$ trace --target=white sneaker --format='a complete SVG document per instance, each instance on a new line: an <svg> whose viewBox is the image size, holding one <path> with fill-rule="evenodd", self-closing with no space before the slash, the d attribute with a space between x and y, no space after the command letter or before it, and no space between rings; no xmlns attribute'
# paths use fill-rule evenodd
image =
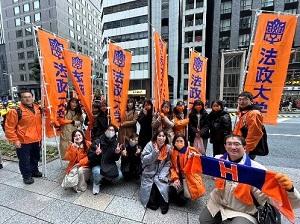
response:
<svg viewBox="0 0 300 224"><path fill-rule="evenodd" d="M100 189L100 185L98 184L93 183L93 190L92 190L94 195L97 195L99 193Z"/></svg>

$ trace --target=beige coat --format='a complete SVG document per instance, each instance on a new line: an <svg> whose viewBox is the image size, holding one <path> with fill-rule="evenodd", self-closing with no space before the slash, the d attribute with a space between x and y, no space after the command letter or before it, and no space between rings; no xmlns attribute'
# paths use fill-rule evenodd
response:
<svg viewBox="0 0 300 224"><path fill-rule="evenodd" d="M118 140L120 144L122 144L124 143L126 138L129 139L129 138L132 134L136 133L136 125L138 116L138 112L132 110L130 111L126 111L125 118L123 122L122 121L122 125L120 128L118 136Z"/></svg>
<svg viewBox="0 0 300 224"><path fill-rule="evenodd" d="M238 183L230 181L226 181L224 190L214 189L210 194L210 198L207 204L207 208L213 217L220 211L223 220L239 216L247 219L256 224L257 222L253 215L257 212L255 205L250 206L244 204L234 197L233 198L233 194L234 190ZM288 196L290 200L291 204L293 208L300 208L300 196L299 192L295 189L294 192L288 192ZM252 187L252 193L257 200L259 204L264 204L268 200L267 196L262 193L258 188ZM251 160L251 166L257 168L266 170L266 168L260 164L255 161ZM245 160L245 156L240 162L240 164L244 164ZM217 155L216 158L219 158L223 155ZM268 202L272 204L271 200Z"/></svg>
<svg viewBox="0 0 300 224"><path fill-rule="evenodd" d="M72 139L72 132L78 129L80 129L81 131L83 121L83 117L78 115L75 115L75 111L73 111L69 110L65 116L65 120L69 120L72 121L72 120L81 122L81 125L77 127L75 126L71 123L63 122L66 124L61 124L60 144L60 149L61 157L64 158L66 150L69 144Z"/></svg>

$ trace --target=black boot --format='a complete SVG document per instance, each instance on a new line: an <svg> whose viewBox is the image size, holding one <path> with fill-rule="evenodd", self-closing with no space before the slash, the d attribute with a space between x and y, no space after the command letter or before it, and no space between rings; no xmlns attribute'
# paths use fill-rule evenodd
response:
<svg viewBox="0 0 300 224"><path fill-rule="evenodd" d="M31 177L27 177L29 178L24 178L23 181L25 184L29 185L34 183L34 179Z"/></svg>

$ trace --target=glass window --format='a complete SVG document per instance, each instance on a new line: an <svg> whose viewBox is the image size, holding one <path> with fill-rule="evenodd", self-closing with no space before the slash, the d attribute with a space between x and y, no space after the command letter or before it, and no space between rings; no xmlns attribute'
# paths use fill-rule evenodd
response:
<svg viewBox="0 0 300 224"><path fill-rule="evenodd" d="M73 15L73 11L72 8L68 7L68 13L71 15Z"/></svg>
<svg viewBox="0 0 300 224"><path fill-rule="evenodd" d="M185 60L187 58L189 58L189 48L184 48L184 56Z"/></svg>
<svg viewBox="0 0 300 224"><path fill-rule="evenodd" d="M39 9L40 8L40 4L39 0L38 1L34 1L33 6L34 4L34 9Z"/></svg>
<svg viewBox="0 0 300 224"><path fill-rule="evenodd" d="M72 0L68 0L69 3L72 4Z"/></svg>
<svg viewBox="0 0 300 224"><path fill-rule="evenodd" d="M26 40L26 47L32 47L33 45L33 39L29 39L31 40Z"/></svg>
<svg viewBox="0 0 300 224"><path fill-rule="evenodd" d="M201 42L202 40L202 30L199 30L195 31L195 42Z"/></svg>
<svg viewBox="0 0 300 224"><path fill-rule="evenodd" d="M194 15L186 15L185 18L185 27L188 27L193 26Z"/></svg>
<svg viewBox="0 0 300 224"><path fill-rule="evenodd" d="M92 17L89 13L88 15L88 20L91 21L92 21Z"/></svg>
<svg viewBox="0 0 300 224"><path fill-rule="evenodd" d="M25 59L25 55L24 52L20 52L19 54L18 52L18 59L20 60L24 60Z"/></svg>
<svg viewBox="0 0 300 224"><path fill-rule="evenodd" d="M81 31L81 27L78 23L76 26L77 31Z"/></svg>
<svg viewBox="0 0 300 224"><path fill-rule="evenodd" d="M34 58L34 51L28 51L27 54L27 59L31 59Z"/></svg>
<svg viewBox="0 0 300 224"><path fill-rule="evenodd" d="M186 32L185 35L185 43L193 42L193 32Z"/></svg>
<svg viewBox="0 0 300 224"><path fill-rule="evenodd" d="M239 38L239 47L242 47L249 46L250 40L250 34L242 34L244 35L240 35Z"/></svg>
<svg viewBox="0 0 300 224"><path fill-rule="evenodd" d="M250 10L252 5L252 0L241 0L240 6L241 8L241 10Z"/></svg>
<svg viewBox="0 0 300 224"><path fill-rule="evenodd" d="M203 0L196 0L196 8L204 7L203 6Z"/></svg>
<svg viewBox="0 0 300 224"><path fill-rule="evenodd" d="M71 30L69 31L70 37L74 39L75 37L74 32Z"/></svg>
<svg viewBox="0 0 300 224"><path fill-rule="evenodd" d="M75 6L75 7L78 11L80 8L80 7L78 3L76 1Z"/></svg>
<svg viewBox="0 0 300 224"><path fill-rule="evenodd" d="M194 0L186 0L186 10L193 9L194 9Z"/></svg>
<svg viewBox="0 0 300 224"><path fill-rule="evenodd" d="M284 10L284 12L292 14L297 14L297 8L293 8L295 9L290 9Z"/></svg>
<svg viewBox="0 0 300 224"><path fill-rule="evenodd" d="M29 64L28 62L28 69L31 70L34 66L34 62L30 62Z"/></svg>
<svg viewBox="0 0 300 224"><path fill-rule="evenodd" d="M195 17L195 25L197 26L198 25L202 25L203 23L203 14L196 14Z"/></svg>
<svg viewBox="0 0 300 224"><path fill-rule="evenodd" d="M91 30L92 30L92 27L90 23L88 25L88 29Z"/></svg>
<svg viewBox="0 0 300 224"><path fill-rule="evenodd" d="M85 19L83 19L83 24L86 28L87 23Z"/></svg>
<svg viewBox="0 0 300 224"><path fill-rule="evenodd" d="M17 0L13 0L14 3L17 3L19 1Z"/></svg>
<svg viewBox="0 0 300 224"><path fill-rule="evenodd" d="M17 30L16 33L16 38L22 37L23 35L23 31L21 30Z"/></svg>
<svg viewBox="0 0 300 224"><path fill-rule="evenodd" d="M230 37L226 36L222 37L219 39L219 48L222 49L228 49L230 46Z"/></svg>
<svg viewBox="0 0 300 224"><path fill-rule="evenodd" d="M93 23L96 27L96 24L97 26L96 19L93 19Z"/></svg>
<svg viewBox="0 0 300 224"><path fill-rule="evenodd" d="M24 18L25 24L30 24L31 22L31 20L30 16L25 16Z"/></svg>
<svg viewBox="0 0 300 224"><path fill-rule="evenodd" d="M26 78L24 74L20 74L20 81L26 81Z"/></svg>
<svg viewBox="0 0 300 224"><path fill-rule="evenodd" d="M23 11L25 12L29 12L30 7L29 9L29 3L27 3L23 5Z"/></svg>
<svg viewBox="0 0 300 224"><path fill-rule="evenodd" d="M186 63L184 65L184 74L188 74L188 65L190 64Z"/></svg>
<svg viewBox="0 0 300 224"><path fill-rule="evenodd" d="M69 19L69 25L72 27L74 27L74 23L73 20Z"/></svg>
<svg viewBox="0 0 300 224"><path fill-rule="evenodd" d="M20 14L20 8L21 7L17 6L15 7L14 8L14 15L16 15Z"/></svg>
<svg viewBox="0 0 300 224"><path fill-rule="evenodd" d="M251 16L247 16L249 17L241 17L240 20L240 29L252 28L251 27Z"/></svg>
<svg viewBox="0 0 300 224"><path fill-rule="evenodd" d="M85 17L86 13L85 9L82 9L82 13Z"/></svg>
<svg viewBox="0 0 300 224"><path fill-rule="evenodd" d="M41 13L36 13L34 16L34 21L37 22L41 20Z"/></svg>
<svg viewBox="0 0 300 224"><path fill-rule="evenodd" d="M80 15L78 14L76 14L76 18L79 22L80 20Z"/></svg>
<svg viewBox="0 0 300 224"><path fill-rule="evenodd" d="M272 0L261 0L262 6L263 7L275 6L274 5L274 1Z"/></svg>
<svg viewBox="0 0 300 224"><path fill-rule="evenodd" d="M227 20L221 20L220 29L220 31L229 31L231 26L231 20L229 19L225 19Z"/></svg>
<svg viewBox="0 0 300 224"><path fill-rule="evenodd" d="M19 64L19 70L21 71L25 71L26 68L25 63L21 63L23 64Z"/></svg>
<svg viewBox="0 0 300 224"><path fill-rule="evenodd" d="M79 35L77 35L77 38L78 42L82 43L81 42L81 36Z"/></svg>
<svg viewBox="0 0 300 224"><path fill-rule="evenodd" d="M87 36L87 32L84 28L83 33L86 37Z"/></svg>
<svg viewBox="0 0 300 224"><path fill-rule="evenodd" d="M21 19L20 18L16 18L15 21L15 25L16 27L21 25Z"/></svg>
<svg viewBox="0 0 300 224"><path fill-rule="evenodd" d="M91 11L91 7L90 4L87 4L87 7L89 11Z"/></svg>
<svg viewBox="0 0 300 224"><path fill-rule="evenodd" d="M25 36L33 35L32 34L32 28L30 27L26 28L25 29Z"/></svg>
<svg viewBox="0 0 300 224"><path fill-rule="evenodd" d="M80 1L82 2L82 5L86 6L86 1L84 0Z"/></svg>
<svg viewBox="0 0 300 224"><path fill-rule="evenodd" d="M89 34L89 39L92 40L93 40L93 38L92 34Z"/></svg>
<svg viewBox="0 0 300 224"><path fill-rule="evenodd" d="M298 2L298 0L285 0L285 4L286 3Z"/></svg>
<svg viewBox="0 0 300 224"><path fill-rule="evenodd" d="M224 1L226 2L221 2L221 14L231 13L232 3L231 1Z"/></svg>

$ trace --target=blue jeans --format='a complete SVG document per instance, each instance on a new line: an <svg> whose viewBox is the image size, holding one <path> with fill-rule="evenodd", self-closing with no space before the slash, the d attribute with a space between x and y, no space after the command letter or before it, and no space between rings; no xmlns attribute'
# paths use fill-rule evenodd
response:
<svg viewBox="0 0 300 224"><path fill-rule="evenodd" d="M99 165L94 167L93 166L92 171L93 183L98 184L96 185L100 184L101 180L104 178L114 183L119 181L122 177L122 174L120 169L118 167L118 173L119 173L118 177L114 178L108 178L102 175L101 176L100 170L101 172L101 167Z"/></svg>

